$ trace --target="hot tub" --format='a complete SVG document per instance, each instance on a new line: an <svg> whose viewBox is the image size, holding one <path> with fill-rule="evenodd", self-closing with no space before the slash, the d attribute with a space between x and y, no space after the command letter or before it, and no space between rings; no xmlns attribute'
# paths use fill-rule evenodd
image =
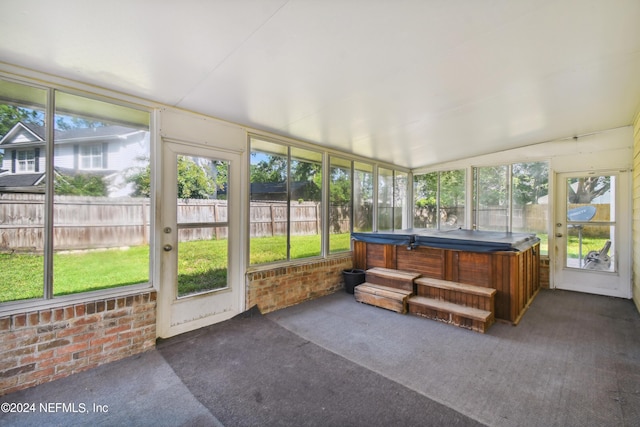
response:
<svg viewBox="0 0 640 427"><path fill-rule="evenodd" d="M496 318L516 324L539 289L539 238L532 234L458 229L446 230L408 229L390 232L352 233L354 268L364 269L380 267L416 272L424 276L497 289L495 302Z"/></svg>

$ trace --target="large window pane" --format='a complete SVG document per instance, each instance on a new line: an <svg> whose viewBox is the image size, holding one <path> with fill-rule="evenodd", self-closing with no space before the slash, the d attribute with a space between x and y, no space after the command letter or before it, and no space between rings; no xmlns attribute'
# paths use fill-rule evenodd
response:
<svg viewBox="0 0 640 427"><path fill-rule="evenodd" d="M252 139L251 143L250 170L251 177L250 200L250 264L260 264L288 259L288 214L287 210L288 196L288 172L289 168L288 155L288 147L283 145L256 139Z"/></svg>
<svg viewBox="0 0 640 427"><path fill-rule="evenodd" d="M567 215L566 259L565 266L569 268L578 268L608 272L616 272L615 256L616 252L615 233L615 205L616 177L607 175L599 176L594 175L567 179L566 185L567 197L566 203Z"/></svg>
<svg viewBox="0 0 640 427"><path fill-rule="evenodd" d="M250 253L250 264L259 264L322 255L322 162L323 158L322 153L253 138L251 142L251 185L250 224L251 228Z"/></svg>
<svg viewBox="0 0 640 427"><path fill-rule="evenodd" d="M177 155L177 197L176 204L178 236L179 240L177 252L177 293L178 297L197 294L227 287L228 247L228 218L227 191L234 191L228 187L229 162L211 158Z"/></svg>
<svg viewBox="0 0 640 427"><path fill-rule="evenodd" d="M12 82L0 80L0 302L44 297L44 221L45 215L44 174L44 157L46 142L45 119L45 110L47 91Z"/></svg>
<svg viewBox="0 0 640 427"><path fill-rule="evenodd" d="M542 254L548 254L548 233L549 211L548 192L549 184L548 180L549 172L547 162L533 162L531 163L520 163L512 165L512 232L518 232L535 233L541 240L540 250Z"/></svg>
<svg viewBox="0 0 640 427"><path fill-rule="evenodd" d="M393 217L394 187L393 170L382 168L378 168L378 223L377 225L378 231L393 230Z"/></svg>
<svg viewBox="0 0 640 427"><path fill-rule="evenodd" d="M414 176L414 227L441 229L464 228L465 220L465 199L466 195L465 169L439 172L435 172Z"/></svg>
<svg viewBox="0 0 640 427"><path fill-rule="evenodd" d="M466 193L465 170L454 170L450 171L445 171L440 173L439 213L438 217L440 229L465 228L465 201Z"/></svg>
<svg viewBox="0 0 640 427"><path fill-rule="evenodd" d="M322 167L322 155L318 152L297 148L291 148L290 213L290 234L291 258L301 258L319 256L321 252L322 209L321 205Z"/></svg>
<svg viewBox="0 0 640 427"><path fill-rule="evenodd" d="M140 178L149 175L150 142L148 120L149 113L57 91L53 166L55 191L53 218L54 274L53 289L55 295L60 295L132 284L149 282L149 234L150 210L148 181ZM146 116L146 120L140 120L141 114Z"/></svg>
<svg viewBox="0 0 640 427"><path fill-rule="evenodd" d="M414 175L413 182L414 204L414 227L419 228L429 228L436 229L438 226L437 218L438 196L438 186L439 172Z"/></svg>
<svg viewBox="0 0 640 427"><path fill-rule="evenodd" d="M408 228L407 219L407 204L406 200L407 196L408 174L404 172L395 171L394 184L393 207L393 229L404 229Z"/></svg>
<svg viewBox="0 0 640 427"><path fill-rule="evenodd" d="M373 230L373 195L374 191L373 172L373 166L366 163L354 162L354 192L353 196L354 218L353 231L360 232L368 232Z"/></svg>
<svg viewBox="0 0 640 427"><path fill-rule="evenodd" d="M500 231L509 231L509 204L508 177L509 166L505 165L500 166L482 167L475 169L476 207L476 229Z"/></svg>
<svg viewBox="0 0 640 427"><path fill-rule="evenodd" d="M329 218L329 249L330 253L342 252L350 250L351 210L352 197L351 162L352 161L332 156L330 161Z"/></svg>

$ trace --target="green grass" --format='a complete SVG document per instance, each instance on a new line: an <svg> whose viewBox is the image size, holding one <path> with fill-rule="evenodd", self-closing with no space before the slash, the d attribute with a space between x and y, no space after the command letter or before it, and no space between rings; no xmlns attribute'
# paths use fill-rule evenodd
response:
<svg viewBox="0 0 640 427"><path fill-rule="evenodd" d="M118 249L103 250L69 253L55 253L54 258L54 294L57 296L147 282L149 267L149 251L147 245L124 250ZM227 282L227 240L208 240L180 243L178 248L179 258L178 296L181 296L225 287ZM42 255L22 254L6 254L0 254L0 302L39 298L43 296L44 259ZM255 238L251 240L251 265L285 260L286 256L286 237L277 237ZM297 259L320 255L320 235L292 236L291 259ZM330 240L331 252L350 249L350 233L331 234Z"/></svg>
<svg viewBox="0 0 640 427"><path fill-rule="evenodd" d="M227 239L223 240L207 240L187 242L180 242L178 249L179 258L178 263L178 296L182 296L227 287L227 267L228 263L227 248Z"/></svg>
<svg viewBox="0 0 640 427"><path fill-rule="evenodd" d="M149 252L145 245L124 250L117 249L69 253L58 253L54 255L54 292L56 296L148 282ZM207 240L180 243L179 248L180 259L179 264L178 292L179 296L225 287L227 282L227 240ZM43 297L43 255L9 254L0 254L0 302ZM251 261L253 265L286 260L286 237L251 238ZM291 259L299 259L320 255L320 235L291 236ZM350 247L350 233L330 234L330 252L348 251ZM590 251L601 249L607 239L603 238L582 237L582 257ZM579 243L577 236L569 236L568 257L578 259ZM547 235L541 235L542 244L547 245Z"/></svg>

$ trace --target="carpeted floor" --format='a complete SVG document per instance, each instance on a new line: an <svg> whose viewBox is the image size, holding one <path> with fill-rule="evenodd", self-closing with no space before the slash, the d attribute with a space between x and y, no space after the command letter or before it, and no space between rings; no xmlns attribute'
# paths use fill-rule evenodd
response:
<svg viewBox="0 0 640 427"><path fill-rule="evenodd" d="M640 426L640 316L632 301L628 300L557 290L541 290L517 327L498 322L484 335L414 316L406 316L358 303L341 293L269 314L269 318L300 336L418 392L485 424L493 426Z"/></svg>
<svg viewBox="0 0 640 427"><path fill-rule="evenodd" d="M297 336L255 311L251 311L242 316L159 343L158 350L198 400L214 414L224 425L235 426L477 426L481 424L416 392Z"/></svg>
<svg viewBox="0 0 640 427"><path fill-rule="evenodd" d="M400 314L355 302L353 296L342 292L262 316L252 310L232 320L159 342L156 350L0 398L0 402L36 404L60 403L87 406L87 412L60 412L0 413L0 426L83 426L87 425L184 426L411 426L449 425L528 426L613 426L634 427L640 425L640 317L632 301L570 292L542 290L517 327L498 322L484 335L422 318ZM108 411L92 411L94 403Z"/></svg>

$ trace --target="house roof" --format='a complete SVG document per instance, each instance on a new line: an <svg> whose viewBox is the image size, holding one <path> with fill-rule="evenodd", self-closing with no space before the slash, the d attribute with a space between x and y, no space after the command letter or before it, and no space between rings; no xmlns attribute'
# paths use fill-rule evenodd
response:
<svg viewBox="0 0 640 427"><path fill-rule="evenodd" d="M35 186L41 183L44 177L45 173L23 173L19 174L8 174L0 175L0 188L5 187L28 187Z"/></svg>
<svg viewBox="0 0 640 427"><path fill-rule="evenodd" d="M96 140L106 140L125 137L128 135L142 131L122 126L115 125L111 126L101 126L93 128L74 128L67 130L56 129L54 132L54 139L57 144L79 141ZM7 146L13 144L31 144L35 143L44 144L46 137L45 126L27 122L19 122L14 125L0 141L0 146Z"/></svg>

